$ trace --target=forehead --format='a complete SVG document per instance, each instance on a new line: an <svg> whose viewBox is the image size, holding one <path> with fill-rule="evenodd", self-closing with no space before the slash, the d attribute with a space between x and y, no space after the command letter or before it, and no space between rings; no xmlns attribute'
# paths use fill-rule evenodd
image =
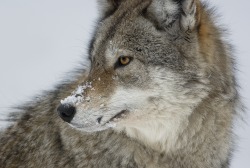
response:
<svg viewBox="0 0 250 168"><path fill-rule="evenodd" d="M168 36L164 35L162 31L158 30L154 23L152 21L145 17L144 13L143 13L146 6L142 7L140 5L136 5L132 7L129 6L122 8L122 6L115 12L111 15L104 19L100 22L91 47L90 50L90 55L94 63L95 62L99 62L96 64L105 66L109 65L112 66L119 56L124 55L132 55L138 58L140 57L143 61L151 62L155 65L160 64L165 64L169 67L181 67L178 65L183 63L179 58L180 54L177 50L176 46L168 38ZM155 61L158 56L158 62Z"/></svg>
<svg viewBox="0 0 250 168"><path fill-rule="evenodd" d="M123 5L118 8L112 15L109 15L104 18L99 22L96 33L92 41L92 44L90 48L90 52L92 56L98 54L98 51L102 50L102 48L107 48L107 46L116 45L116 47L121 46L129 40L131 40L136 37L137 39L138 37L134 36L137 34L133 31L135 31L140 29L140 24L135 21L142 17L141 13L142 13L143 9L142 7L142 3L134 3L137 1L131 1L131 3L123 3ZM139 31L142 32L144 31Z"/></svg>
<svg viewBox="0 0 250 168"><path fill-rule="evenodd" d="M118 13L114 15L107 18L100 22L95 35L93 39L90 51L91 56L99 57L103 57L103 55L106 51L108 49L114 52L119 52L123 51L128 52L127 50L134 51L141 51L143 46L145 49L145 44L154 43L158 43L162 41L165 41L160 33L156 31L154 25L140 14L140 12L122 11L124 13Z"/></svg>

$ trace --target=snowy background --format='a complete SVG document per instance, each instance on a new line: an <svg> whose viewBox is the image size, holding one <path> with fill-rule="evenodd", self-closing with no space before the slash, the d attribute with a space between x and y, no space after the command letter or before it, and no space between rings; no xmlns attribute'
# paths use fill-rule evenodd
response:
<svg viewBox="0 0 250 168"><path fill-rule="evenodd" d="M86 49L97 15L96 0L76 0L72 1L66 0L42 0L38 1L32 0L0 0L0 115L0 127L3 128L7 125L3 120L10 110L11 106L20 104L42 90L50 89L59 81L64 78L64 74L77 66L81 57L86 56ZM242 0L234 1L236 0L209 0L210 4L216 6L218 13L223 16L219 19L219 23L226 25L230 31L229 39L235 46L239 72L238 73L239 82L242 88L241 93L245 104L250 110L250 48L250 44L249 40L250 36L250 9L249 11L250 1ZM237 150L232 161L232 168L249 168L250 162L250 133L249 120L250 113L248 109L244 118L247 123L240 123L236 130L238 137L239 137Z"/></svg>

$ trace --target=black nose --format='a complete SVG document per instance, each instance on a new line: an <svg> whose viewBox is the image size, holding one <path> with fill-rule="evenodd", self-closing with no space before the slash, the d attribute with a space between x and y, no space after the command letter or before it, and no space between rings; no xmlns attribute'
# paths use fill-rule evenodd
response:
<svg viewBox="0 0 250 168"><path fill-rule="evenodd" d="M73 118L76 112L76 109L73 105L69 104L61 104L57 109L57 111L60 117L65 121L69 123Z"/></svg>

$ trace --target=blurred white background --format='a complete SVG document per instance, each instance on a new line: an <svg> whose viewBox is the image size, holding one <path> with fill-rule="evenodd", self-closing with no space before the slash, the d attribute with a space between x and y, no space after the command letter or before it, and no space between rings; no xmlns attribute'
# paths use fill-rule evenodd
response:
<svg viewBox="0 0 250 168"><path fill-rule="evenodd" d="M0 127L3 128L8 124L3 120L10 110L11 106L20 104L28 99L33 95L38 93L42 90L50 89L64 77L64 75L76 66L82 57L86 56L86 48L94 27L97 16L97 11L96 0L76 0L72 1L66 0L42 0L38 1L32 0L0 0L0 115ZM244 102L248 109L250 108L250 77L250 47L249 43L250 33L250 9L249 11L250 2L245 0L240 0L236 1L230 0L207 0L212 6L216 6L218 12L222 17L218 18L218 23L225 25L229 30L230 34L228 38L235 47L238 72L239 83L242 88L240 91ZM244 117L246 123L237 123L236 130L239 140L232 162L232 168L250 168L250 143L249 110L245 110L248 111Z"/></svg>

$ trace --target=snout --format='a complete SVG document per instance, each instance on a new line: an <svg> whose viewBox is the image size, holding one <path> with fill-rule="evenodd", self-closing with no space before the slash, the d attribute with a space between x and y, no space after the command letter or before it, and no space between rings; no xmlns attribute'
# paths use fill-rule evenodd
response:
<svg viewBox="0 0 250 168"><path fill-rule="evenodd" d="M73 105L69 104L61 104L57 109L57 111L60 117L66 122L70 123L74 116L76 112L76 109Z"/></svg>

